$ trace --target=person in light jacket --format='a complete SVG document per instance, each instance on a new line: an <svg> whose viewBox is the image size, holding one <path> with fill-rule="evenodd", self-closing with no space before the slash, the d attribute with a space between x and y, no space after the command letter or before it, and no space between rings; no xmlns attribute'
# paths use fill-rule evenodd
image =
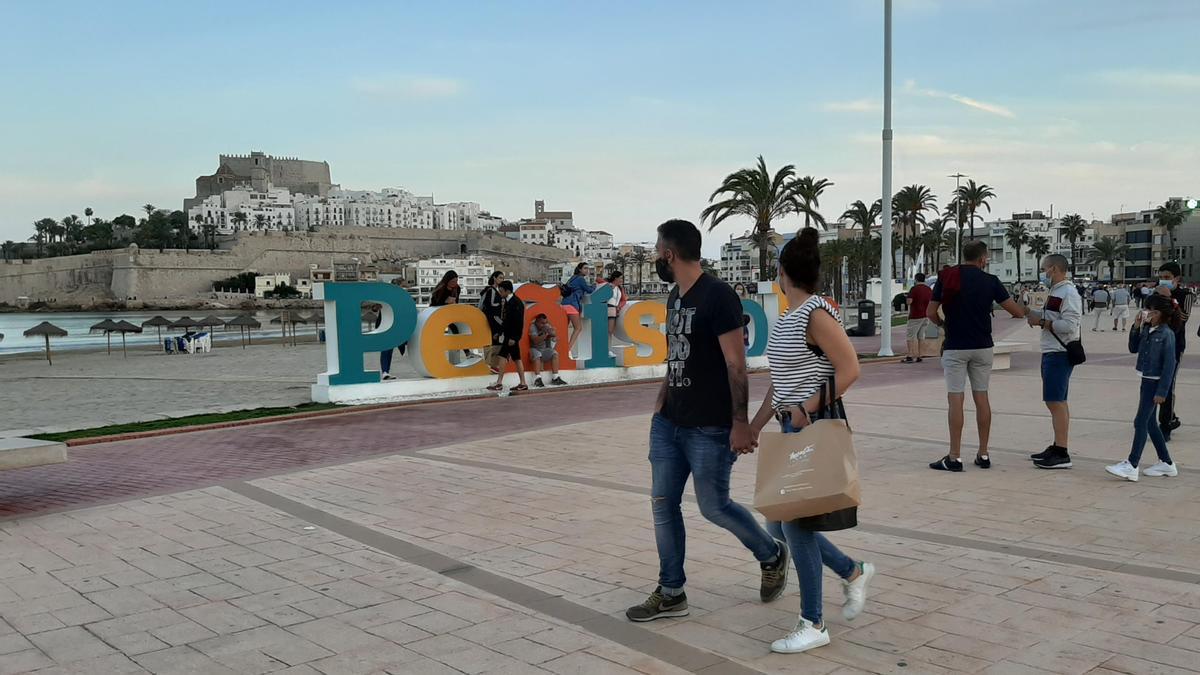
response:
<svg viewBox="0 0 1200 675"><path fill-rule="evenodd" d="M1031 311L1027 318L1029 325L1041 329L1041 374L1043 386L1043 400L1051 415L1054 441L1047 449L1030 457L1039 469L1069 469L1072 465L1068 449L1070 417L1068 402L1069 383L1074 367L1069 361L1066 344L1079 339L1083 311L1083 301L1073 283L1067 279L1068 261L1063 255L1052 254L1043 258L1041 280L1050 289L1043 311Z"/></svg>

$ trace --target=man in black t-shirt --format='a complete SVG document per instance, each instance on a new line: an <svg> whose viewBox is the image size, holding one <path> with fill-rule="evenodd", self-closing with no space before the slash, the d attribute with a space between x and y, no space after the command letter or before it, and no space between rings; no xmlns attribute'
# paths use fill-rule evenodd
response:
<svg viewBox="0 0 1200 675"><path fill-rule="evenodd" d="M747 509L729 498L730 471L739 454L751 452L755 443L748 419L748 382L742 332L742 302L729 285L701 271L701 234L694 224L674 219L658 227L656 270L664 282L675 284L667 300L667 373L658 397L651 427L649 456L652 472L652 506L660 565L659 586L643 604L627 609L627 618L638 622L688 615L684 575L685 531L680 501L690 474L701 513L710 521L730 531L752 552L762 568L761 599L766 603L779 597L787 586L788 548L773 538Z"/></svg>
<svg viewBox="0 0 1200 675"><path fill-rule="evenodd" d="M1181 422L1175 413L1175 395L1179 364L1186 347L1187 330L1186 326L1195 296L1190 290L1182 286L1182 268L1178 262L1168 262L1159 267L1159 284L1155 291L1174 300L1182 316L1183 322L1179 330L1175 331L1176 375L1166 400L1159 408L1159 423L1165 440L1169 440L1172 432L1180 426Z"/></svg>
<svg viewBox="0 0 1200 675"><path fill-rule="evenodd" d="M947 455L929 465L933 470L961 472L963 467L960 457L964 415L965 390L969 380L976 411L979 447L974 463L982 469L990 468L988 449L991 420L991 411L988 390L994 347L991 324L993 303L999 304L1015 318L1024 318L1026 312L1012 298L997 277L986 272L989 254L986 242L975 240L965 244L962 251L963 263L939 274L926 317L945 330L942 361L948 393L950 449ZM944 321L939 314L939 308L945 314Z"/></svg>

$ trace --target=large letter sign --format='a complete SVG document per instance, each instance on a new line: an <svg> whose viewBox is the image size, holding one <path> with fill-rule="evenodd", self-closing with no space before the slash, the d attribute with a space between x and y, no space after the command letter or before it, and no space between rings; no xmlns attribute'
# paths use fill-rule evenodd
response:
<svg viewBox="0 0 1200 675"><path fill-rule="evenodd" d="M479 386L489 377L489 368L475 353L489 346L494 328L475 304L462 304L418 309L409 293L398 286L376 282L329 282L315 285L314 297L323 300L327 319L326 372L319 375L312 395L318 401L361 401L454 392ZM525 323L520 341L527 368L531 367L528 328L538 314L545 313L556 332L560 371L579 371L574 380L581 383L662 376L669 350L686 351L692 317L684 312L677 313L669 327L666 304L653 301L631 301L619 312L612 341L608 332L607 304L613 289L603 285L584 300L577 359L569 359L567 318L561 307L561 296L557 288L524 283L516 288L516 296L525 303ZM762 283L755 300L742 300L743 313L749 317L750 344L746 348L752 366L763 366L767 337L776 318L787 309L786 301L772 284ZM370 352L381 352L407 343L407 361L424 380L411 379L382 383L379 372L364 369L364 356ZM380 328L365 331L361 315L363 303L378 303L382 306ZM454 389L453 380L467 377L461 388Z"/></svg>
<svg viewBox="0 0 1200 675"><path fill-rule="evenodd" d="M410 294L398 286L377 282L328 283L316 285L314 298L324 300L327 322L327 337L326 346L327 372L318 375L318 384L333 385L347 385L379 382L381 378L379 371L365 372L363 356L368 352L394 348L408 341L416 324L416 306ZM380 327L368 333L362 331L362 305L365 301L382 304Z"/></svg>

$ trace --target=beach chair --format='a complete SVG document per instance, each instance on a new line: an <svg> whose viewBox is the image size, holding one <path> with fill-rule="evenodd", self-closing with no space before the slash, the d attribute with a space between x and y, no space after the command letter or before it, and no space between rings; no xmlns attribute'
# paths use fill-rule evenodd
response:
<svg viewBox="0 0 1200 675"><path fill-rule="evenodd" d="M164 339L164 350L166 354L173 354L175 351L174 346L175 348L174 339L169 337Z"/></svg>
<svg viewBox="0 0 1200 675"><path fill-rule="evenodd" d="M182 337L176 337L175 340L177 353L183 353L188 351L188 342Z"/></svg>

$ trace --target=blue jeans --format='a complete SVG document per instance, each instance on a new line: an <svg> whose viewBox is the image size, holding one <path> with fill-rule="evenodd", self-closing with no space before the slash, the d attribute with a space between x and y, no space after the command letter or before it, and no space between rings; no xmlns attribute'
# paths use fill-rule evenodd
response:
<svg viewBox="0 0 1200 675"><path fill-rule="evenodd" d="M1159 381L1142 377L1139 398L1139 404L1134 420L1134 435L1130 454L1128 460L1134 467L1138 467L1148 437L1153 444L1160 462L1172 463L1161 428L1154 420L1156 405L1153 399L1157 392Z"/></svg>
<svg viewBox="0 0 1200 675"><path fill-rule="evenodd" d="M760 563L769 561L779 554L778 544L746 508L732 501L729 496L731 469L738 456L730 449L730 427L678 427L661 414L655 414L651 424L649 458L652 471L652 508L660 566L659 585L668 590L682 589L686 581L684 569L686 535L681 508L682 495L690 474L701 513L710 522L732 532Z"/></svg>
<svg viewBox="0 0 1200 675"><path fill-rule="evenodd" d="M828 567L842 579L847 579L854 574L857 564L829 541L822 533L802 529L793 522L770 521L767 525L768 530L777 538L787 542L795 565L801 592L801 616L816 625L822 625L823 565ZM782 433L794 433L798 431L788 420L781 423Z"/></svg>

